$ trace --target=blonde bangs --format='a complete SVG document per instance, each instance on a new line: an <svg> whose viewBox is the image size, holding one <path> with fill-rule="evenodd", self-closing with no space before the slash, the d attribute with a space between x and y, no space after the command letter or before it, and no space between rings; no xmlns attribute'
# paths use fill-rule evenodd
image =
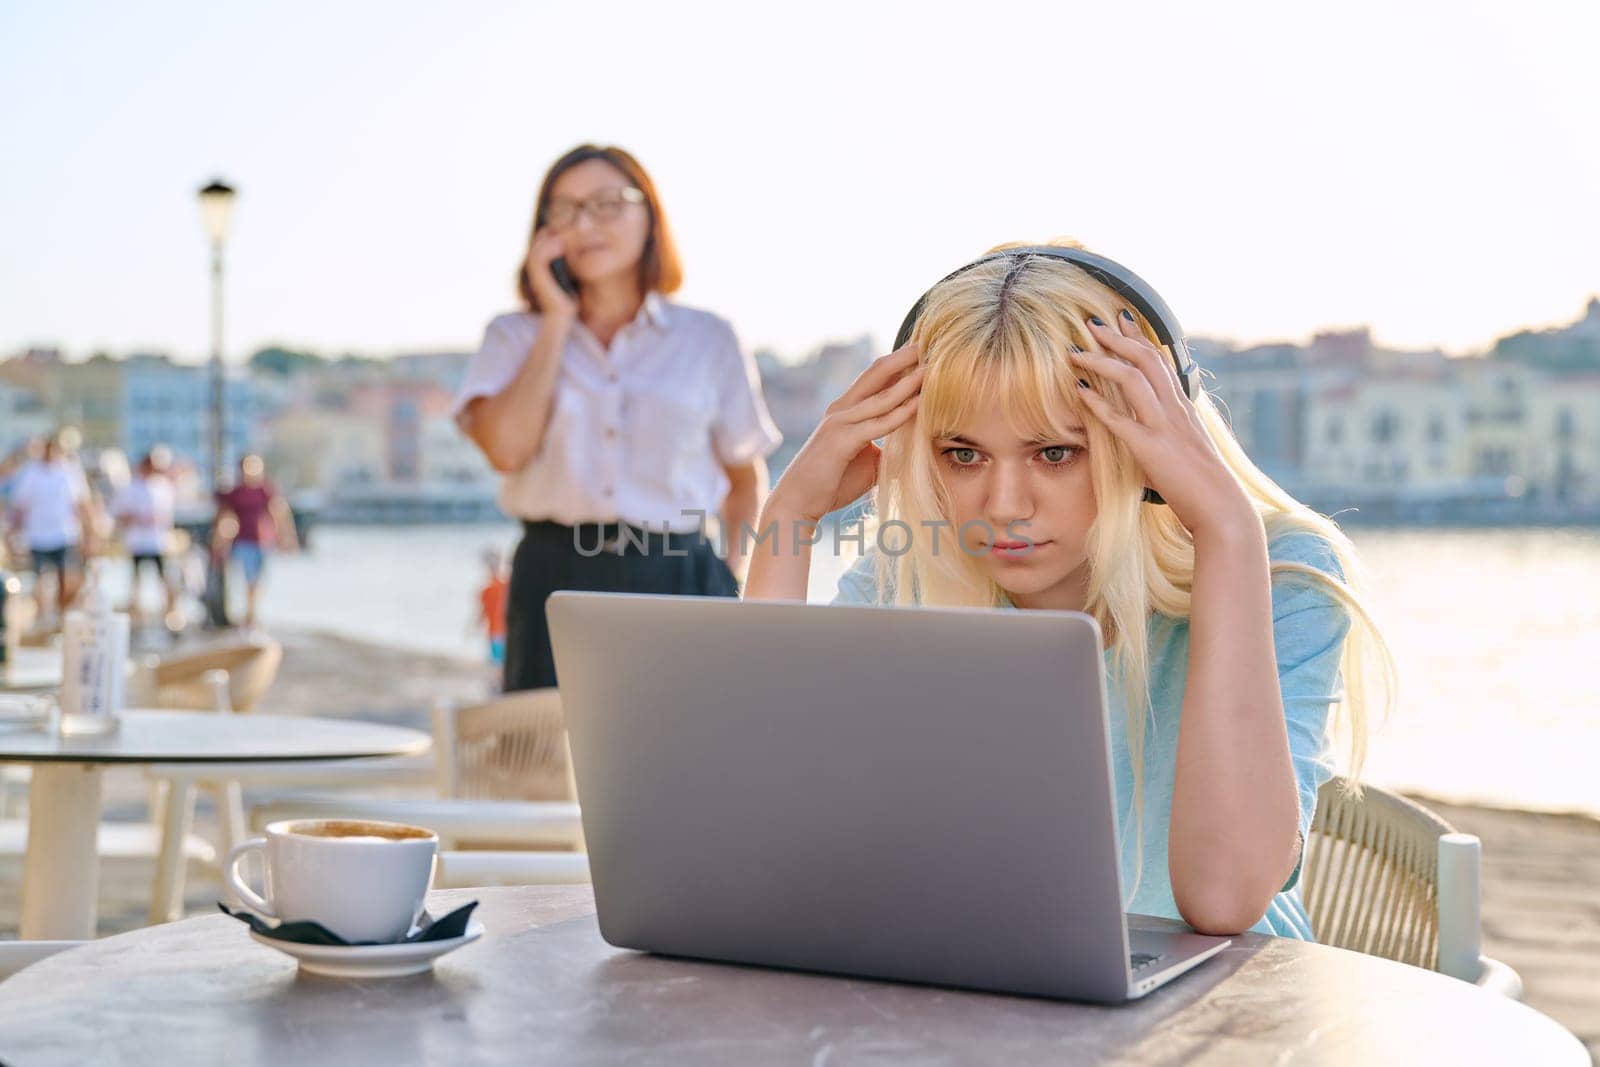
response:
<svg viewBox="0 0 1600 1067"><path fill-rule="evenodd" d="M954 436L973 422L977 412L999 410L1020 439L1057 441L1073 426L1087 426L1090 418L1075 386L1079 373L1066 357L1068 347L1085 343L1080 323L1054 301L1037 301L1027 287L1025 271L1006 289L1006 273L990 269L971 279L964 275L943 284L929 300L930 313L920 319L912 338L923 346L926 371L920 403L924 429L934 438ZM1017 314L995 314L993 309L1002 299L1017 304ZM945 292L946 287L978 292Z"/></svg>

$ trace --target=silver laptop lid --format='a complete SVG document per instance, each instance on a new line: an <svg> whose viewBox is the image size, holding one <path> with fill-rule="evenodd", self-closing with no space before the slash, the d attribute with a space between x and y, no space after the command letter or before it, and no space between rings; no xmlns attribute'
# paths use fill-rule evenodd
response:
<svg viewBox="0 0 1600 1067"><path fill-rule="evenodd" d="M661 953L1061 997L1113 1000L1126 996L1128 947L1115 835L1101 639L1093 618L1080 613L805 605L706 598L558 592L547 603L602 934L613 945Z"/></svg>

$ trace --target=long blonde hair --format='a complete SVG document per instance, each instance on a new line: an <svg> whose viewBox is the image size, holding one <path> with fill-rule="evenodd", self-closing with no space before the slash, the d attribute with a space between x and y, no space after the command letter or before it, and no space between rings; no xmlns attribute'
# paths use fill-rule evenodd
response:
<svg viewBox="0 0 1600 1067"><path fill-rule="evenodd" d="M880 539L895 519L914 532L954 515L929 441L959 433L976 405L998 403L1020 435L1060 438L1068 414L1084 425L1097 512L1087 540L1089 577L1085 610L1104 632L1124 694L1137 826L1142 821L1144 739L1150 715L1148 626L1153 614L1177 620L1189 618L1194 571L1193 539L1169 508L1143 504L1143 478L1131 453L1082 402L1075 381L1083 376L1124 415L1132 412L1115 383L1071 365L1063 355L1070 345L1091 346L1082 322L1092 314L1110 323L1124 306L1109 289L1077 266L1046 256L1001 257L950 278L930 292L912 335L926 369L917 416L885 439L874 511ZM1349 539L1332 520L1300 504L1254 465L1243 450L1203 387L1194 402L1202 424L1226 464L1252 501L1269 541L1299 531L1325 540L1344 580L1302 563L1272 561L1271 579L1305 582L1329 594L1352 618L1339 663L1345 689L1329 733L1343 734L1348 779L1358 781L1372 709L1391 704L1396 687L1392 658L1358 590L1363 586L1359 560ZM908 537L878 557L879 589L887 602L998 607L1005 595L966 552L940 551L924 537ZM1139 327L1152 344L1161 345L1149 323L1134 310Z"/></svg>

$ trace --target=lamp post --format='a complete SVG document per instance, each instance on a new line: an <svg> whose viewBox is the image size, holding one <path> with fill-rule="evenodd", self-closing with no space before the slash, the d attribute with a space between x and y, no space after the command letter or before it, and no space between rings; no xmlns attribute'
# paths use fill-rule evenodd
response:
<svg viewBox="0 0 1600 1067"><path fill-rule="evenodd" d="M220 180L214 180L198 192L203 225L211 244L212 259L211 268L212 280L210 386L210 460L213 496L223 490L226 453L225 380L223 362L223 255L236 193L234 189ZM213 523L213 548L206 591L207 623L213 626L227 626L226 557L218 558L215 549L215 527Z"/></svg>
<svg viewBox="0 0 1600 1067"><path fill-rule="evenodd" d="M211 357L211 401L210 454L213 489L221 490L225 457L225 382L223 368L223 251L230 224L236 190L219 180L214 180L199 191L202 222L211 243L212 260Z"/></svg>

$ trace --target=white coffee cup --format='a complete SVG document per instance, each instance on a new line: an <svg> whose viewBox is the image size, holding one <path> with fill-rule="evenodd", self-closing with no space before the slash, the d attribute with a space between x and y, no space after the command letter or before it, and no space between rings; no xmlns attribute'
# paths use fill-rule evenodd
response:
<svg viewBox="0 0 1600 1067"><path fill-rule="evenodd" d="M268 920L315 921L349 942L400 942L420 916L431 880L438 843L437 835L424 828L395 823L348 819L304 819L275 822L265 827L265 837L249 840L232 849L224 868L225 883L242 906ZM262 850L265 864L265 895L259 895L240 878L239 863L247 853Z"/></svg>

